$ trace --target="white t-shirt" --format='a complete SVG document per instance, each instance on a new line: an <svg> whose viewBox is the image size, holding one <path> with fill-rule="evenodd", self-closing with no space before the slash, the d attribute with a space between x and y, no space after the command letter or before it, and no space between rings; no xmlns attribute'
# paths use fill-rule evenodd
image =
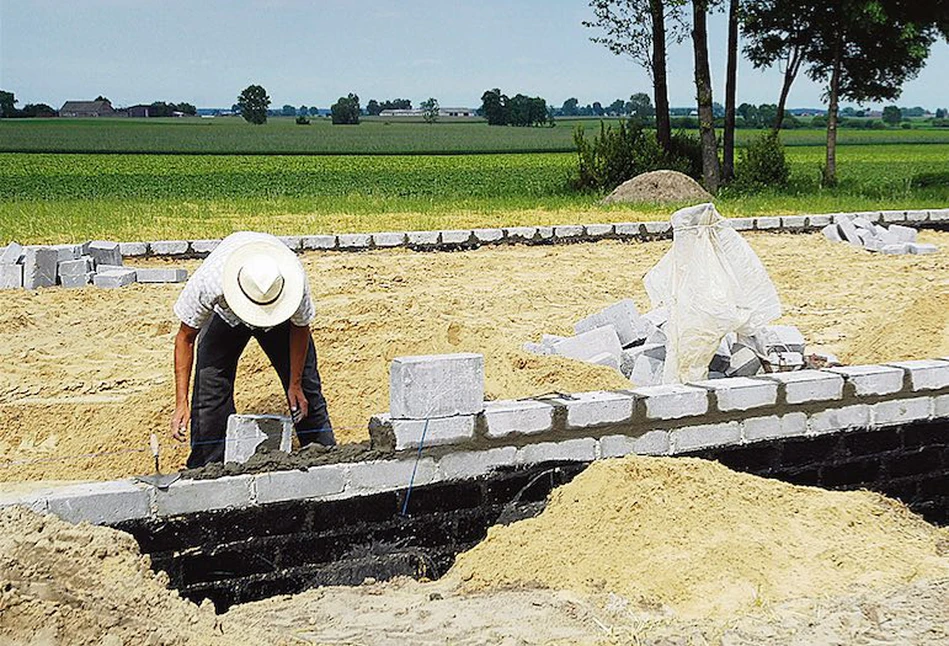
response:
<svg viewBox="0 0 949 646"><path fill-rule="evenodd" d="M223 239L193 274L182 291L173 308L175 315L185 324L198 330L216 313L232 327L247 325L228 306L225 300L223 290L224 267L234 249L246 243L261 240L282 243L272 235L254 232L237 232ZM308 282L304 282L304 293L299 307L290 318L292 324L302 327L310 325L316 316Z"/></svg>

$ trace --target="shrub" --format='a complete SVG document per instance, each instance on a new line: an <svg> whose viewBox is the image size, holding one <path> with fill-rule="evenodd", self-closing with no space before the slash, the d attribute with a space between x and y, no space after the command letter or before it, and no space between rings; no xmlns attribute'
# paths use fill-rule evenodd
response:
<svg viewBox="0 0 949 646"><path fill-rule="evenodd" d="M297 116L294 122L298 125L310 125L310 121L307 117L303 116Z"/></svg>
<svg viewBox="0 0 949 646"><path fill-rule="evenodd" d="M736 184L739 188L754 189L777 187L786 187L790 176L790 166L785 155L784 147L777 133L770 131L755 138L741 151L736 169Z"/></svg>
<svg viewBox="0 0 949 646"><path fill-rule="evenodd" d="M911 187L916 188L949 187L949 171L918 173L912 176L911 181Z"/></svg>
<svg viewBox="0 0 949 646"><path fill-rule="evenodd" d="M908 122L904 122L901 124L901 128L905 130L908 130L912 128L912 125Z"/></svg>

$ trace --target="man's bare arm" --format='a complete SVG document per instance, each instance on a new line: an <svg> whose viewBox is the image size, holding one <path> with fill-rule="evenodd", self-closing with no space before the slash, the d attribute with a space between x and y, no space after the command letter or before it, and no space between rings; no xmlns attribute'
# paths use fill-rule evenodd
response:
<svg viewBox="0 0 949 646"><path fill-rule="evenodd" d="M308 403L302 389L302 375L311 336L309 325L301 327L291 323L289 338L290 346L289 350L290 360L290 378L287 392L287 396L294 424L306 418L308 414Z"/></svg>
<svg viewBox="0 0 949 646"><path fill-rule="evenodd" d="M175 338L174 355L175 389L176 407L171 423L172 436L179 441L186 441L186 432L190 424L190 414L189 393L193 362L195 341L199 331L181 322L179 330Z"/></svg>

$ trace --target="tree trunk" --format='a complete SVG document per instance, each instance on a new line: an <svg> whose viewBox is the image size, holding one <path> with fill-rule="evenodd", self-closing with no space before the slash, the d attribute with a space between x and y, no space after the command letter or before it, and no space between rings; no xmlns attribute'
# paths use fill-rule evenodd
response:
<svg viewBox="0 0 949 646"><path fill-rule="evenodd" d="M802 59L800 46L795 45L789 52L784 73L784 77L778 104L775 122L773 129L776 133L781 129L785 115L787 98L793 83L800 68Z"/></svg>
<svg viewBox="0 0 949 646"><path fill-rule="evenodd" d="M732 180L734 176L734 155L737 70L739 27L738 22L738 0L730 0L728 20L728 41L724 129L723 136L723 152L722 181L726 183Z"/></svg>
<svg viewBox="0 0 949 646"><path fill-rule="evenodd" d="M692 35L694 54L694 67L703 162L703 178L706 190L713 194L718 191L720 180L720 171L712 105L713 101L709 67L707 40L707 24L706 24L708 0L693 0L693 26Z"/></svg>
<svg viewBox="0 0 949 646"><path fill-rule="evenodd" d="M823 176L823 185L829 187L837 185L836 168L836 148L838 113L839 88L841 69L841 43L838 37L834 53L834 60L830 82L829 95L829 103L827 119L827 130L826 161Z"/></svg>
<svg viewBox="0 0 949 646"><path fill-rule="evenodd" d="M650 11L652 22L652 42L653 46L652 65L657 140L663 150L671 153L671 127L667 83L666 60L665 23L663 0L650 0Z"/></svg>

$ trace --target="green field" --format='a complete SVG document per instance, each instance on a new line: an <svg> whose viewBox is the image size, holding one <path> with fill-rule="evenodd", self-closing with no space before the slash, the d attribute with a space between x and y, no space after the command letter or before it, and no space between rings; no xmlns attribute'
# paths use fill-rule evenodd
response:
<svg viewBox="0 0 949 646"><path fill-rule="evenodd" d="M448 154L526 152L568 152L573 150L573 129L580 124L589 134L599 128L600 118L558 120L555 127L522 128L489 126L481 119L449 119L433 124L367 117L359 126L333 126L327 118L314 118L310 126L297 126L292 118L272 118L263 126L253 126L236 117L223 118L145 119L0 119L0 152L76 152L234 154ZM841 145L870 144L949 143L949 129L915 128L910 130L839 130ZM788 146L823 144L826 135L822 129L785 130L781 136ZM738 130L737 137L739 144L760 133L755 130Z"/></svg>

